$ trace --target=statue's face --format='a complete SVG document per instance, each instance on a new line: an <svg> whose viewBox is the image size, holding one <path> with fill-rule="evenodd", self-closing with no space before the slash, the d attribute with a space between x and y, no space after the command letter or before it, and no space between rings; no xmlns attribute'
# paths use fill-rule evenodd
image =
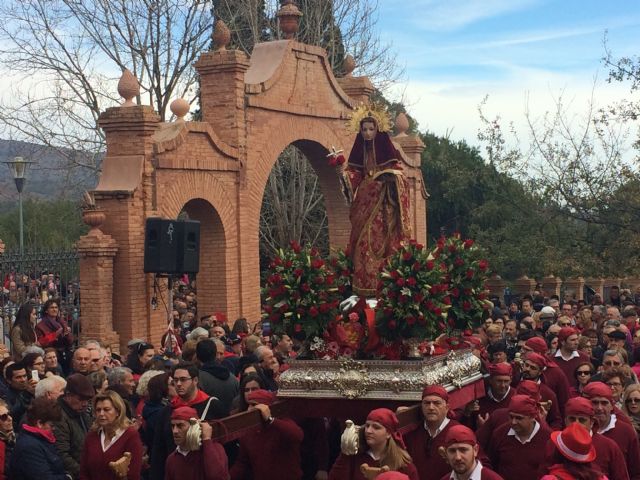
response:
<svg viewBox="0 0 640 480"><path fill-rule="evenodd" d="M364 122L361 127L361 133L365 141L370 141L374 139L377 131L375 124L372 122Z"/></svg>

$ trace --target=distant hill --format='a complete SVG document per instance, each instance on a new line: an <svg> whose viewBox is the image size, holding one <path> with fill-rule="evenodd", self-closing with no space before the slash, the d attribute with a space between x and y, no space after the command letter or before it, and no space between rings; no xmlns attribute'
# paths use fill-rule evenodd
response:
<svg viewBox="0 0 640 480"><path fill-rule="evenodd" d="M25 198L48 200L59 198L79 199L83 191L94 188L97 184L98 176L97 172L85 167L63 168L64 161L61 155L53 149L30 143L18 141L0 139L0 163L18 156L37 162L31 166L23 193ZM15 201L17 194L13 177L8 167L2 163L0 167L0 204L11 204Z"/></svg>

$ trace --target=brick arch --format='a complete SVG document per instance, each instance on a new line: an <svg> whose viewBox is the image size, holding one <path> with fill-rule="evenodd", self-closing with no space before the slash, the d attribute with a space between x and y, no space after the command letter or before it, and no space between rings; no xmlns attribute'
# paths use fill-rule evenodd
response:
<svg viewBox="0 0 640 480"><path fill-rule="evenodd" d="M290 145L298 147L305 155L318 176L328 218L330 245L334 247L345 247L350 229L348 206L342 194L336 170L328 165L326 156L332 146L339 148L348 149L348 135L345 134L343 122L322 120L315 118L299 118L288 116L279 121L271 123L262 142L263 146L259 156L249 161L255 162L255 175L252 179L251 189L254 194L254 201L258 202L251 211L250 225L257 233L261 205L267 181L272 169L281 153Z"/></svg>
<svg viewBox="0 0 640 480"><path fill-rule="evenodd" d="M182 210L186 211L190 219L201 221L200 246L200 270L197 276L198 286L198 307L200 314L211 313L221 311L235 316L238 312L238 303L230 291L238 277L237 256L238 245L235 201L228 193L225 184L213 175L193 171L173 175L165 190L161 193L158 208L162 217L175 219Z"/></svg>

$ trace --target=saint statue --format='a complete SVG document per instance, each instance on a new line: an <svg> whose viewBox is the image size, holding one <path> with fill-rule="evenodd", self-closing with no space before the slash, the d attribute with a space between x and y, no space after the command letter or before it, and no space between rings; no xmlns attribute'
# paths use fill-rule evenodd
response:
<svg viewBox="0 0 640 480"><path fill-rule="evenodd" d="M364 297L373 297L376 292L377 278L380 268L386 261L400 246L401 242L411 238L410 207L407 181L403 174L399 153L394 146L387 132L389 122L384 111L358 109L351 122L359 127L346 167L343 172L343 180L347 196L351 202L350 209L351 232L347 252L353 263L353 271L352 284L354 293Z"/></svg>

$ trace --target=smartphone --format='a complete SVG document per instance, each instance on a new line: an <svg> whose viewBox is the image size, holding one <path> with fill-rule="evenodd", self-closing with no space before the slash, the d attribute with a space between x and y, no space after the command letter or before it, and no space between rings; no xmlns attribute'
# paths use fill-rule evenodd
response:
<svg viewBox="0 0 640 480"><path fill-rule="evenodd" d="M34 370L31 373L32 379L37 382L39 381L39 376L38 371Z"/></svg>

